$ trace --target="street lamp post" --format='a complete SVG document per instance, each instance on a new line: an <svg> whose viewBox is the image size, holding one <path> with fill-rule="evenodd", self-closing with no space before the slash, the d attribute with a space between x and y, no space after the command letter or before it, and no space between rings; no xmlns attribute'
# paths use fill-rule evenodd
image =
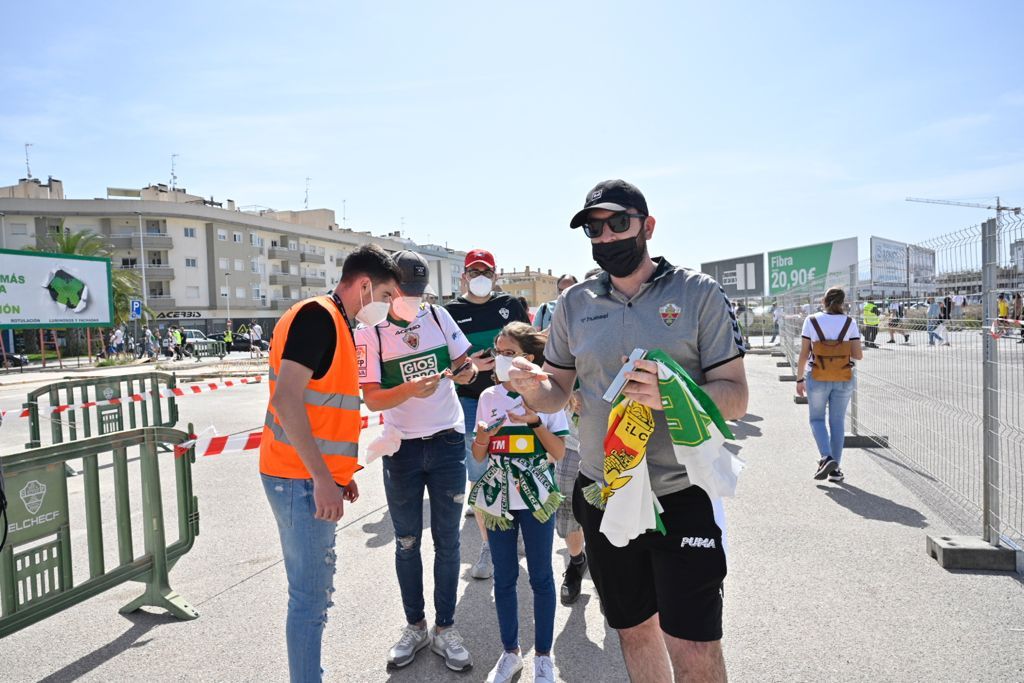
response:
<svg viewBox="0 0 1024 683"><path fill-rule="evenodd" d="M148 307L148 287L146 279L146 253L144 245L144 239L142 213L140 212L135 212L138 217L138 221L140 237L140 245L142 269L141 268L142 280L142 289L144 309Z"/></svg>
<svg viewBox="0 0 1024 683"><path fill-rule="evenodd" d="M230 276L230 272L226 272L225 275L226 284L227 292L227 320L231 320L230 301L231 295Z"/></svg>
<svg viewBox="0 0 1024 683"><path fill-rule="evenodd" d="M0 248L6 248L6 241L5 218L5 213L0 212Z"/></svg>

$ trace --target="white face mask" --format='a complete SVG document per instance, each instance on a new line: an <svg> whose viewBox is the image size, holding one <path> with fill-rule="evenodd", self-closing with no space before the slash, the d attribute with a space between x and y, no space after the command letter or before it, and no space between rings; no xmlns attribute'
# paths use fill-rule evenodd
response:
<svg viewBox="0 0 1024 683"><path fill-rule="evenodd" d="M488 296L492 292L493 286L492 280L486 276L480 275L470 280L468 286L470 293L475 296L482 297Z"/></svg>
<svg viewBox="0 0 1024 683"><path fill-rule="evenodd" d="M419 313L421 300L420 297L405 296L392 301L392 309L396 317L409 322L413 321Z"/></svg>
<svg viewBox="0 0 1024 683"><path fill-rule="evenodd" d="M502 382L510 381L509 371L512 369L515 357L510 357L502 355L496 355L495 358L494 373L498 380Z"/></svg>
<svg viewBox="0 0 1024 683"><path fill-rule="evenodd" d="M363 305L356 314L355 319L371 328L386 320L390 307L386 302L374 302L371 288L370 297L370 303ZM362 292L360 292L360 301L362 304Z"/></svg>

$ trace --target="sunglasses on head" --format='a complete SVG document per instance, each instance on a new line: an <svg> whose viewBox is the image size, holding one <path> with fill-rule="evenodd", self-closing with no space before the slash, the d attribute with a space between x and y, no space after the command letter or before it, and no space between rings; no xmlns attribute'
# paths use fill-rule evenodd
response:
<svg viewBox="0 0 1024 683"><path fill-rule="evenodd" d="M633 218L639 218L642 220L647 217L639 214L624 212L618 212L604 219L590 219L582 225L584 232L588 238L595 238L600 237L603 233L605 225L609 227L613 233L621 233L627 231L630 226L630 220Z"/></svg>

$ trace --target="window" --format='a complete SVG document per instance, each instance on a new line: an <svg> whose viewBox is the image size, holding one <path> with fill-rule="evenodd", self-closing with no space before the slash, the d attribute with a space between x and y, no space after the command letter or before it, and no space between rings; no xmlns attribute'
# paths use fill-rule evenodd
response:
<svg viewBox="0 0 1024 683"><path fill-rule="evenodd" d="M218 268L221 270L227 270L229 267L229 260L225 257L218 257Z"/></svg>
<svg viewBox="0 0 1024 683"><path fill-rule="evenodd" d="M251 246L259 246L259 238L256 233L250 232L249 235L249 241Z"/></svg>
<svg viewBox="0 0 1024 683"><path fill-rule="evenodd" d="M261 299L262 295L260 287L257 285L252 285L252 299L257 301Z"/></svg>
<svg viewBox="0 0 1024 683"><path fill-rule="evenodd" d="M186 299L199 299L199 286L186 286Z"/></svg>
<svg viewBox="0 0 1024 683"><path fill-rule="evenodd" d="M257 259L250 259L250 271L255 274L255 273L259 273L259 264Z"/></svg>
<svg viewBox="0 0 1024 683"><path fill-rule="evenodd" d="M197 258L185 258L185 266L188 268L197 268Z"/></svg>
<svg viewBox="0 0 1024 683"><path fill-rule="evenodd" d="M294 240L289 240L288 243L288 249L292 251L297 251L298 249L298 242Z"/></svg>
<svg viewBox="0 0 1024 683"><path fill-rule="evenodd" d="M259 271L260 275L265 275L266 273L265 266L266 264L261 262L260 264L259 262Z"/></svg>
<svg viewBox="0 0 1024 683"><path fill-rule="evenodd" d="M244 263L242 259L234 259L234 271L244 271Z"/></svg>
<svg viewBox="0 0 1024 683"><path fill-rule="evenodd" d="M217 237L218 241L227 241L227 231L223 229L218 229L217 233Z"/></svg>
<svg viewBox="0 0 1024 683"><path fill-rule="evenodd" d="M27 235L27 223L11 223L11 235Z"/></svg>
<svg viewBox="0 0 1024 683"><path fill-rule="evenodd" d="M187 238L196 238L196 227L184 227L184 236Z"/></svg>
<svg viewBox="0 0 1024 683"><path fill-rule="evenodd" d="M239 244L243 242L243 236L241 232L234 232L233 235L233 242L235 243L239 243Z"/></svg>
<svg viewBox="0 0 1024 683"><path fill-rule="evenodd" d="M121 268L128 269L134 269L137 264L135 258L124 258L124 256L121 260Z"/></svg>
<svg viewBox="0 0 1024 683"><path fill-rule="evenodd" d="M229 292L229 288L226 286L221 286L220 289L220 297L226 299L228 298Z"/></svg>
<svg viewBox="0 0 1024 683"><path fill-rule="evenodd" d="M236 287L235 292L235 298L242 300L244 300L245 296L245 287Z"/></svg>

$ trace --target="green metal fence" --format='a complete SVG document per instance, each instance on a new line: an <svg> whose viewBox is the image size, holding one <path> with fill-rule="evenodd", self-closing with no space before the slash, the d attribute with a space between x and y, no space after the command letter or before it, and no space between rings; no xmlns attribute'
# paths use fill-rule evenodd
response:
<svg viewBox="0 0 1024 683"><path fill-rule="evenodd" d="M29 393L23 407L28 409L30 439L25 448L37 448L43 446L44 423L49 424L50 444L56 444L143 427L173 427L178 421L178 409L174 395L162 397L162 389L176 387L176 377L170 373L153 372L143 374L70 380L47 385ZM80 405L96 401L107 401L120 398L124 402L53 413L50 408L60 405ZM145 401L126 401L133 396L146 397Z"/></svg>
<svg viewBox="0 0 1024 683"><path fill-rule="evenodd" d="M191 449L173 456L159 453L158 446L183 444L190 437L184 432L164 427L146 427L33 449L0 458L8 496L9 541L0 554L0 639L129 580L145 582L145 592L120 610L124 614L146 606L162 607L179 619L195 619L199 614L170 587L168 573L177 560L191 549L199 532L198 501L192 489L192 465L196 457ZM70 458L83 460L84 524L87 544L88 578L76 584L72 565L71 528L80 528L83 520L70 518L65 464ZM116 566L107 567L100 489L100 469L112 469L117 553ZM173 458L178 539L168 545L165 533L163 496L159 458ZM134 548L128 449L139 449L141 519L136 519L143 535L143 552L137 555ZM111 464L100 466L100 457L110 454Z"/></svg>
<svg viewBox="0 0 1024 683"><path fill-rule="evenodd" d="M203 357L216 357L223 359L226 354L226 346L223 341L207 339L199 340L188 341L186 347L198 363Z"/></svg>

